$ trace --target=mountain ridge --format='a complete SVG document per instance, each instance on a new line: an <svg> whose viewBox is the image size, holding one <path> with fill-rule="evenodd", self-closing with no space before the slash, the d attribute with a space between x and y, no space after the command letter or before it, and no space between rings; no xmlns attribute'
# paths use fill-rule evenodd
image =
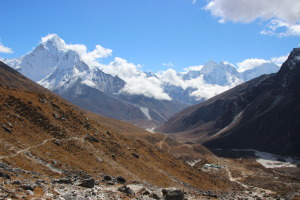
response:
<svg viewBox="0 0 300 200"><path fill-rule="evenodd" d="M216 63L212 61L203 66L200 71L190 71L187 73L176 73L171 70L158 74L143 72L134 65L121 58L115 58L115 61L107 65L102 64L97 61L87 57L89 53L84 45L75 45L67 44L57 34L51 34L43 38L37 47L27 54L18 59L1 59L5 62L13 67L26 76L67 99L75 104L82 106L86 109L117 119L126 120L152 120L162 123L181 110L186 107L216 95L243 82L243 76L237 72L233 65L227 62ZM265 70L253 68L254 72L248 74L248 79L260 74L277 70L273 63L269 65L273 67L266 66ZM83 88L92 93L84 95L89 97L98 96L100 100L92 99L80 99L81 96L76 94L75 88ZM105 57L111 54L111 51L100 47L98 58ZM123 110L118 108L117 104L122 105L127 109ZM124 72L122 71L127 68L132 71ZM101 104L101 98L107 99ZM105 109L106 105L113 110ZM93 104L98 105L97 107L91 105ZM109 106L107 102L112 102Z"/></svg>
<svg viewBox="0 0 300 200"><path fill-rule="evenodd" d="M249 81L204 102L188 108L179 113L174 116L159 129L162 132L177 133L179 137L193 140L197 140L201 143L210 148L241 149L251 148L272 153L294 155L299 156L300 152L299 117L298 113L300 108L299 105L299 87L300 65L300 48L295 48L290 55L277 74L265 75Z"/></svg>

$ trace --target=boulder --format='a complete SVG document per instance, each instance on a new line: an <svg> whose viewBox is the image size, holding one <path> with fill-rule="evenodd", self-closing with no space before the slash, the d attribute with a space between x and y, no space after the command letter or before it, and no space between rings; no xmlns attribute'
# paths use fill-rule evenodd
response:
<svg viewBox="0 0 300 200"><path fill-rule="evenodd" d="M98 139L90 135L87 135L85 138L86 140L90 142L94 142L98 143L100 141Z"/></svg>
<svg viewBox="0 0 300 200"><path fill-rule="evenodd" d="M135 153L132 153L133 156L137 158L139 158L139 155Z"/></svg>
<svg viewBox="0 0 300 200"><path fill-rule="evenodd" d="M163 195L161 191L162 190L156 190L152 192L151 193L149 196L149 197L154 199L159 200L163 199Z"/></svg>
<svg viewBox="0 0 300 200"><path fill-rule="evenodd" d="M12 130L4 126L2 126L2 129L5 131L9 133L12 133Z"/></svg>
<svg viewBox="0 0 300 200"><path fill-rule="evenodd" d="M9 177L11 176L7 174L0 171L0 177L2 177L6 179L12 179Z"/></svg>
<svg viewBox="0 0 300 200"><path fill-rule="evenodd" d="M88 179L80 180L79 186L85 187L88 188L93 188L95 185L95 180L92 178Z"/></svg>
<svg viewBox="0 0 300 200"><path fill-rule="evenodd" d="M21 186L23 188L21 189L27 190L34 191L34 190L36 186L31 184L25 184Z"/></svg>
<svg viewBox="0 0 300 200"><path fill-rule="evenodd" d="M126 183L126 179L124 177L120 176L119 175L116 179L118 183L125 184Z"/></svg>
<svg viewBox="0 0 300 200"><path fill-rule="evenodd" d="M54 184L56 183L59 184L72 184L72 183L71 179L67 178L63 178L59 179L55 179L51 182Z"/></svg>
<svg viewBox="0 0 300 200"><path fill-rule="evenodd" d="M131 195L131 196L135 196L135 195L134 191L130 188L126 186L123 186L119 188L118 191Z"/></svg>
<svg viewBox="0 0 300 200"><path fill-rule="evenodd" d="M184 196L184 192L182 190L176 189L163 189L162 192L164 196L164 199L167 200L185 200Z"/></svg>
<svg viewBox="0 0 300 200"><path fill-rule="evenodd" d="M111 181L112 179L112 177L108 175L106 175L103 177L103 181Z"/></svg>

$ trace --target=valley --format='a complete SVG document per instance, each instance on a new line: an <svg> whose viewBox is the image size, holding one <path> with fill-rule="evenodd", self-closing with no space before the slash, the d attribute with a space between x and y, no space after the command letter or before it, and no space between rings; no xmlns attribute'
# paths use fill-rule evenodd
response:
<svg viewBox="0 0 300 200"><path fill-rule="evenodd" d="M294 105L293 113L297 113L298 88L296 75L299 71L299 49L295 49L277 74L266 75L253 79L203 102L187 108L173 116L158 129L153 128L160 125L162 117L166 120L175 106L180 111L182 103L165 101L144 97L120 95L117 99L78 81L67 89L69 98L75 98L74 93L80 95L79 104L93 106L100 99L105 103L96 109L106 108L109 113L116 114L114 109L121 109L126 117L135 115L137 110L147 119L128 118L123 121L102 116L78 107L62 98L67 96L55 90L56 94L22 75L2 62L0 62L0 115L1 134L0 149L0 197L4 199L163 199L268 199L300 199L300 160L298 156L297 115L285 115L284 108L288 111ZM272 128L274 135L267 131L271 128L262 125L259 120L278 120L268 113L279 113L285 118L281 118L282 123L274 125L278 130ZM277 131L284 130L283 121L289 121L289 135L282 135ZM245 136L244 127L250 127L257 134ZM280 145L287 136L292 139L284 146ZM119 108L109 103L121 100L125 104L117 104ZM243 137L251 137L246 143ZM264 142L271 137L267 146ZM259 118L252 117L255 112ZM143 129L131 124L141 125ZM86 64L80 63L88 70ZM154 115L156 120L151 119Z"/></svg>

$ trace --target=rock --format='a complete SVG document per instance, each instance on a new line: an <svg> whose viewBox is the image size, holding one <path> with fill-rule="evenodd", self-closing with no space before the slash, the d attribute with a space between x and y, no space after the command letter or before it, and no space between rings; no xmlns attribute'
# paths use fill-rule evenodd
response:
<svg viewBox="0 0 300 200"><path fill-rule="evenodd" d="M56 113L54 113L53 116L55 119L59 119L59 115Z"/></svg>
<svg viewBox="0 0 300 200"><path fill-rule="evenodd" d="M111 181L112 179L112 177L108 175L106 175L103 177L103 181Z"/></svg>
<svg viewBox="0 0 300 200"><path fill-rule="evenodd" d="M182 190L174 189L163 189L162 192L165 198L163 199L168 200L182 200L186 199L184 197L184 192Z"/></svg>
<svg viewBox="0 0 300 200"><path fill-rule="evenodd" d="M98 139L90 135L88 135L84 138L90 142L94 142L98 143L100 141Z"/></svg>
<svg viewBox="0 0 300 200"><path fill-rule="evenodd" d="M45 180L39 179L35 182L37 185L45 184L47 182Z"/></svg>
<svg viewBox="0 0 300 200"><path fill-rule="evenodd" d="M144 187L138 191L139 194L144 195L150 195L150 190L148 190L148 189Z"/></svg>
<svg viewBox="0 0 300 200"><path fill-rule="evenodd" d="M2 126L2 129L5 131L9 133L12 133L12 130L6 127Z"/></svg>
<svg viewBox="0 0 300 200"><path fill-rule="evenodd" d="M41 98L38 100L42 103L48 103L47 99Z"/></svg>
<svg viewBox="0 0 300 200"><path fill-rule="evenodd" d="M11 183L14 185L21 185L22 184L20 180L16 180Z"/></svg>
<svg viewBox="0 0 300 200"><path fill-rule="evenodd" d="M13 128L13 126L10 122L6 122L9 127L12 128Z"/></svg>
<svg viewBox="0 0 300 200"><path fill-rule="evenodd" d="M10 179L9 180L11 179L10 176L10 175L7 174L0 171L0 177L2 177L6 179Z"/></svg>
<svg viewBox="0 0 300 200"><path fill-rule="evenodd" d="M34 190L36 186L34 185L29 184L26 184L21 186L23 188L21 189L28 190L34 191Z"/></svg>
<svg viewBox="0 0 300 200"><path fill-rule="evenodd" d="M132 153L133 156L137 158L139 158L139 155L135 153Z"/></svg>
<svg viewBox="0 0 300 200"><path fill-rule="evenodd" d="M213 193L215 192L209 191L205 191L207 192L202 193L202 195L216 198L218 197L217 194Z"/></svg>
<svg viewBox="0 0 300 200"><path fill-rule="evenodd" d="M126 183L126 179L124 177L120 176L119 175L116 179L118 183L125 184Z"/></svg>
<svg viewBox="0 0 300 200"><path fill-rule="evenodd" d="M133 190L126 186L123 186L119 188L118 191L123 192L123 193L131 195L131 196L135 196L135 194Z"/></svg>
<svg viewBox="0 0 300 200"><path fill-rule="evenodd" d="M88 188L93 188L95 185L95 180L92 178L88 179L86 179L79 181L82 182L78 185L80 186Z"/></svg>
<svg viewBox="0 0 300 200"><path fill-rule="evenodd" d="M110 132L108 131L105 133L110 136L111 136Z"/></svg>
<svg viewBox="0 0 300 200"><path fill-rule="evenodd" d="M163 196L161 190L156 190L152 192L149 196L149 197L154 199L159 200L163 199Z"/></svg>
<svg viewBox="0 0 300 200"><path fill-rule="evenodd" d="M109 181L108 180L107 185L114 185L116 184L112 181Z"/></svg>
<svg viewBox="0 0 300 200"><path fill-rule="evenodd" d="M63 178L59 179L55 179L51 182L54 184L57 184L55 183L60 184L72 184L72 181L68 178Z"/></svg>
<svg viewBox="0 0 300 200"><path fill-rule="evenodd" d="M91 127L92 126L88 123L87 123L83 126L87 129L90 129Z"/></svg>
<svg viewBox="0 0 300 200"><path fill-rule="evenodd" d="M61 144L62 143L58 140L54 140L54 144L58 145L59 147Z"/></svg>

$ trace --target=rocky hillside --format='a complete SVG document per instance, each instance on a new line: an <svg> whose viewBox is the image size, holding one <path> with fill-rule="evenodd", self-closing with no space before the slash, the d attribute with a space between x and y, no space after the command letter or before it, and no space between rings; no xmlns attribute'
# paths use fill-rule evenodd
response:
<svg viewBox="0 0 300 200"><path fill-rule="evenodd" d="M298 48L292 51L288 59L282 66L280 70L277 74L262 76L234 88L205 102L188 108L172 117L160 130L163 132L176 133L183 138L192 138L204 143L208 148L238 148L243 149L252 148L279 154L287 154L300 156L300 122L299 112L300 110L300 89L299 85L300 69L300 49Z"/></svg>
<svg viewBox="0 0 300 200"><path fill-rule="evenodd" d="M0 162L1 198L48 198L53 199L62 197L67 198L74 195L105 199L111 197L129 198L140 195L154 195L168 196L174 193L167 190L159 190L155 195L154 190L165 187L174 187L202 195L203 191L211 190L226 191L230 186L237 187L225 179L214 178L165 153L159 149L145 142L126 136L126 132L132 134L142 134L146 132L128 124L92 114L80 109L21 75L0 61L0 137ZM185 195L177 191L178 196ZM131 183L131 188L127 189Z"/></svg>

